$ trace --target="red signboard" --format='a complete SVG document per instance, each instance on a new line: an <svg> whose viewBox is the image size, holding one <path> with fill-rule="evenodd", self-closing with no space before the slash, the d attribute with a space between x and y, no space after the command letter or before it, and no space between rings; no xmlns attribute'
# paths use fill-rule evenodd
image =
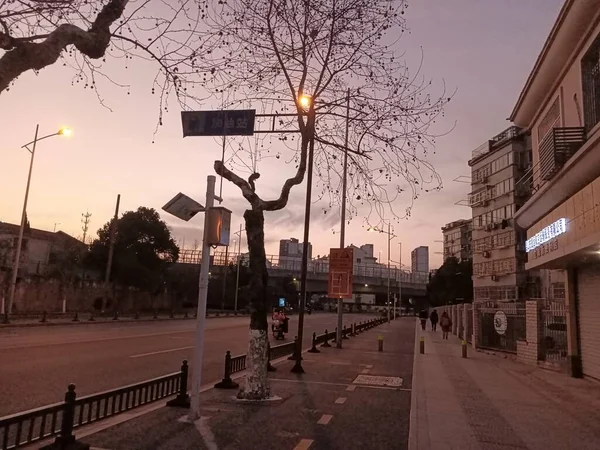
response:
<svg viewBox="0 0 600 450"><path fill-rule="evenodd" d="M331 298L339 298L352 299L353 270L353 264L354 260L352 248L338 249L340 248L330 248L329 263L328 296Z"/></svg>

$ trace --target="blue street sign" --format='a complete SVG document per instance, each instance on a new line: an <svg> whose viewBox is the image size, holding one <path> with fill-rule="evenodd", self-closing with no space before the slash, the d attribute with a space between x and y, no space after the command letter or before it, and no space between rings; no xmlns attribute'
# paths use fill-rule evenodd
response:
<svg viewBox="0 0 600 450"><path fill-rule="evenodd" d="M255 123L255 110L232 110L216 111L181 111L183 132L183 136L216 136L253 135Z"/></svg>

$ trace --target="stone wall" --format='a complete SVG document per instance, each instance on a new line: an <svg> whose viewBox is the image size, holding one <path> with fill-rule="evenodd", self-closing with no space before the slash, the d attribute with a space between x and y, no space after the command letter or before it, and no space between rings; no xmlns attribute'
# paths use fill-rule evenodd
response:
<svg viewBox="0 0 600 450"><path fill-rule="evenodd" d="M63 304L66 311L90 311L98 309L103 292L103 284L98 282L86 281L73 284L62 284L57 280L23 279L18 283L13 306L13 314L45 311L50 312L63 312ZM120 313L158 309L168 309L181 307L181 302L170 298L170 294L166 293L156 296L130 288L116 288L111 286L107 310L113 310L118 309Z"/></svg>

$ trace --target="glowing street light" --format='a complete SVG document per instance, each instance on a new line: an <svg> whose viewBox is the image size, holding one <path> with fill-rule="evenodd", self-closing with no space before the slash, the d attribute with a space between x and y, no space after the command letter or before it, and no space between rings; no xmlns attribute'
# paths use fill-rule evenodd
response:
<svg viewBox="0 0 600 450"><path fill-rule="evenodd" d="M35 133L34 140L20 147L27 149L31 155L27 182L19 232L19 234L12 271L12 276L7 305L1 304L4 311L4 322L8 323L14 301L15 292L21 253L24 230L26 222L26 212L34 159L37 142L47 138L60 135L63 136L71 136L71 128L63 127L56 132L42 137L38 137L39 127L38 123ZM29 145L33 145L30 150Z"/></svg>
<svg viewBox="0 0 600 450"><path fill-rule="evenodd" d="M309 110L312 104L312 99L311 95L303 94L299 96L298 101L299 104L301 108L305 110Z"/></svg>

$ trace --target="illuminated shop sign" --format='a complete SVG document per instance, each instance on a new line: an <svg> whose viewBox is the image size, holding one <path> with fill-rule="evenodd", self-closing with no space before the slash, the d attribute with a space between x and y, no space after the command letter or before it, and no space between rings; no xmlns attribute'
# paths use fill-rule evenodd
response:
<svg viewBox="0 0 600 450"><path fill-rule="evenodd" d="M548 226L544 228L529 239L525 242L526 251L529 252L533 250L537 247L553 239L566 232L566 219L562 218Z"/></svg>

